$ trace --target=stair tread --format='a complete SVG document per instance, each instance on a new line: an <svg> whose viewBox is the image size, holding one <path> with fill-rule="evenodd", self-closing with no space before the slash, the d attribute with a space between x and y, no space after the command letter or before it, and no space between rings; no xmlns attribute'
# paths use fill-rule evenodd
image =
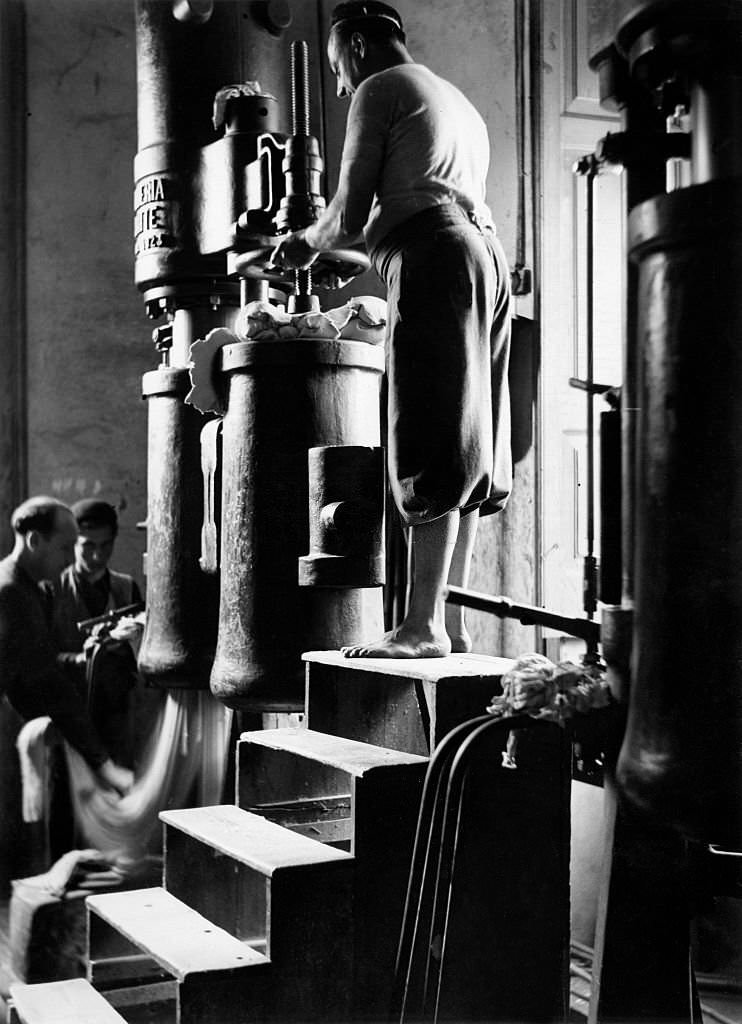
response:
<svg viewBox="0 0 742 1024"><path fill-rule="evenodd" d="M401 659L371 658L346 658L340 651L309 651L302 654L304 662L327 665L353 672L367 672L423 681L434 684L445 680L467 678L499 678L516 664L513 659L503 658L480 654L457 654L439 658Z"/></svg>
<svg viewBox="0 0 742 1024"><path fill-rule="evenodd" d="M87 980L81 978L34 984L16 983L10 986L10 993L16 1012L23 1024L125 1024L125 1020Z"/></svg>
<svg viewBox="0 0 742 1024"><path fill-rule="evenodd" d="M309 865L319 865L352 860L351 854L326 846L318 841L295 833L256 814L244 810L234 805L219 805L211 807L164 811L160 812L160 819L169 826L176 828L265 875L271 876L276 870Z"/></svg>
<svg viewBox="0 0 742 1024"><path fill-rule="evenodd" d="M241 970L269 963L267 958L210 921L162 888L151 888L89 896L86 901L88 908L114 927L130 941L147 953L180 981L190 975Z"/></svg>
<svg viewBox="0 0 742 1024"><path fill-rule="evenodd" d="M252 731L241 734L240 740L271 749L289 751L356 776L375 768L389 766L418 765L426 763L429 759L421 755L407 753L305 728L300 727Z"/></svg>

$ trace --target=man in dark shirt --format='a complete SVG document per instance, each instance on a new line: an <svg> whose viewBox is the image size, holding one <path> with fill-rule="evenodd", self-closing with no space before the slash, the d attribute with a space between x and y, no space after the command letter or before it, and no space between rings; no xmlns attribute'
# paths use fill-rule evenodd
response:
<svg viewBox="0 0 742 1024"><path fill-rule="evenodd" d="M54 578L72 561L77 532L75 520L69 508L57 499L42 496L28 499L12 513L11 523L15 536L14 551L0 562L0 690L24 720L48 715L67 742L78 751L91 767L101 784L123 795L132 787L133 774L112 761L91 720L84 701L69 678L59 669L49 624L49 610L39 583Z"/></svg>
<svg viewBox="0 0 742 1024"><path fill-rule="evenodd" d="M100 616L107 612L141 602L141 595L137 583L130 575L110 570L109 565L118 532L118 516L115 508L106 501L93 498L78 501L71 508L78 530L73 564L66 567L53 584L53 636L58 651L57 660L88 702L92 719L108 748L119 762L129 766L132 760L129 720L129 695L136 681L136 664L130 643L105 636L89 637L78 628L78 622Z"/></svg>
<svg viewBox="0 0 742 1024"><path fill-rule="evenodd" d="M74 562L63 570L55 584L56 597L55 602L54 629L60 651L72 655L82 653L86 637L76 628L79 621L99 616L109 611L141 602L141 594L137 583L130 575L111 570L109 566L118 532L118 516L115 508L107 502L97 499L83 499L70 507L79 531L74 552ZM65 655L64 660L75 660L81 664L85 659L69 657Z"/></svg>

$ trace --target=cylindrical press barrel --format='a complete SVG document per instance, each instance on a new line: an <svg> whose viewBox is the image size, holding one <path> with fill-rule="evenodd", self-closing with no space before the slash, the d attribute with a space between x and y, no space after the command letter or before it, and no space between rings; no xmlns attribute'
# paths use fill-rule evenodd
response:
<svg viewBox="0 0 742 1024"><path fill-rule="evenodd" d="M627 798L651 815L702 841L739 846L742 841L742 381L742 305L738 299L742 272L742 178L697 185L646 201L636 207L629 218L631 251L639 266L638 292L641 355L638 401L640 412L637 482L636 618L628 725L618 765L618 780Z"/></svg>
<svg viewBox="0 0 742 1024"><path fill-rule="evenodd" d="M222 369L228 377L228 407L223 426L221 589L217 653L211 676L211 691L231 707L256 710L282 710L303 708L303 650L355 642L374 634L381 622L381 591L343 589L336 616L316 616L312 608L313 588L298 586L298 559L309 551L307 449L323 445L379 445L379 392L384 363L384 350L358 341L301 340L241 342L222 349ZM320 637L311 623L324 618ZM334 622L336 635L328 635L328 621Z"/></svg>
<svg viewBox="0 0 742 1024"><path fill-rule="evenodd" d="M146 373L143 378L143 394L148 403L147 617L138 662L139 670L148 681L168 687L205 688L215 644L217 599L215 577L203 573L199 567L200 539L203 510L203 487L199 460L193 456L198 450L203 418L193 407L184 404L183 399L190 388L188 370L181 368L162 368Z"/></svg>

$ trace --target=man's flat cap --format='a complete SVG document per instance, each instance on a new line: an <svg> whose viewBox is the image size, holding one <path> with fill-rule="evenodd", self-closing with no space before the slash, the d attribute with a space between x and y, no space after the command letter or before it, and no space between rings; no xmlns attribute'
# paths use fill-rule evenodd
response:
<svg viewBox="0 0 742 1024"><path fill-rule="evenodd" d="M82 499L71 506L71 510L79 527L98 528L96 527L110 526L115 532L118 527L118 519L116 509L110 504L99 499Z"/></svg>
<svg viewBox="0 0 742 1024"><path fill-rule="evenodd" d="M331 16L331 28L343 22L374 18L383 19L391 22L402 32L403 26L401 17L395 9L381 0L349 0L336 5Z"/></svg>

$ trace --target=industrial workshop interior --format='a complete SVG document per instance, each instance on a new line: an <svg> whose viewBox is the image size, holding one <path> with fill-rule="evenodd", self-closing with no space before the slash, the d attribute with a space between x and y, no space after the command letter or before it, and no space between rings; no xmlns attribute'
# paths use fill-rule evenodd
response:
<svg viewBox="0 0 742 1024"><path fill-rule="evenodd" d="M79 706L102 733L107 658L129 658L118 723L131 783L117 791L100 779L50 715L25 716L6 693L0 704L0 1018L11 1024L272 1024L420 1022L530 1024L742 1024L742 114L742 4L737 0L400 0L336 6L333 0L0 0L0 408L0 532L3 554L51 543L39 526L21 534L14 512L31 496L54 500L54 523L80 506L115 509L111 569L133 578L139 598L81 618ZM453 647L398 657L392 644L423 585L422 541L436 526L399 513L393 473L404 467L389 439L398 426L402 313L363 234L313 246L311 266L288 260L289 246L319 238L342 178L344 140L375 129L372 117L348 117L375 88L341 89L341 78L380 51L371 23L413 60L455 86L482 117L490 144L485 196L497 234L469 215L462 230L490 253L498 238L508 263L491 275L509 298L510 349L498 417L509 422L512 487L496 514L456 518L480 523L470 566L435 589L436 612L466 623ZM404 327L434 353L437 317L405 306ZM391 160L393 133L362 150ZM440 377L423 356L407 376ZM408 428L428 435L427 413ZM36 601L47 585L28 576Z"/></svg>

